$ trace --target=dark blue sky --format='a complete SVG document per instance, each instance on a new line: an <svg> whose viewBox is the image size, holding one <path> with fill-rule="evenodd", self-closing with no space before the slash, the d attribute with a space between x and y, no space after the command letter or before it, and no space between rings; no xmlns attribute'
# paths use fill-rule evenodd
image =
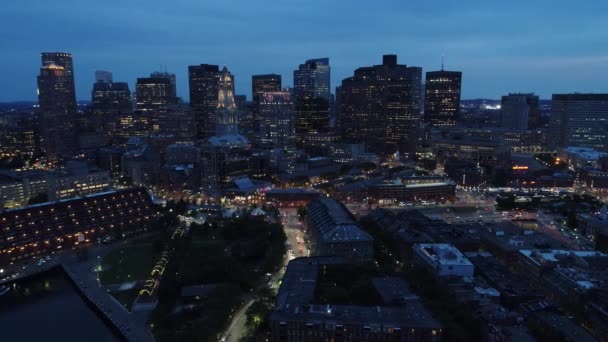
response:
<svg viewBox="0 0 608 342"><path fill-rule="evenodd" d="M188 99L187 66L200 63L225 64L235 75L237 93L250 95L252 73L282 73L284 85L292 85L292 70L308 58L329 57L332 69L332 85L336 86L344 78L350 76L356 67L380 63L382 53L397 53L402 64L421 66L426 71L440 68L442 54L446 54L446 69L463 70L463 98L497 97L508 92L535 92L546 98L556 92L608 92L608 2L601 0L568 1L556 0L509 1L389 0L218 0L108 0L100 1L78 0L17 0L4 2L0 14L0 101L36 100L36 78L40 64L40 51L69 51L74 55L78 99L89 99L95 69L113 71L115 81L128 81L133 91L135 79L165 66L177 75L179 95Z"/></svg>

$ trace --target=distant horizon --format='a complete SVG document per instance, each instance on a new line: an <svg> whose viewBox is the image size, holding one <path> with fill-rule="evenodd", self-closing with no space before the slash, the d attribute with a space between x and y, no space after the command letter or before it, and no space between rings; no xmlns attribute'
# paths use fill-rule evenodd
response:
<svg viewBox="0 0 608 342"><path fill-rule="evenodd" d="M4 101L0 101L0 104L7 105L5 104L28 103L38 103L37 99L32 100L24 100ZM501 98L468 98L466 99L461 99L461 102L466 101L480 101L484 100L491 101L501 101ZM92 101L89 99L77 99L78 104L86 103L90 103ZM539 97L539 101L551 101L551 98L545 98ZM248 95L247 99L248 103L252 101ZM184 103L189 104L189 101L183 101ZM236 93L235 95L243 95L245 94L240 94ZM571 93L577 93L576 91ZM332 95L336 95L333 92ZM600 94L599 92L594 94Z"/></svg>
<svg viewBox="0 0 608 342"><path fill-rule="evenodd" d="M95 70L113 71L114 80L128 83L133 92L136 77L146 77L157 69L176 73L178 95L188 101L187 66L205 63L226 65L235 76L236 93L251 96L251 75L273 73L282 75L284 86L292 86L293 72L305 60L324 57L330 58L332 93L343 78L351 76L357 67L381 64L383 54L397 54L399 64L423 67L423 72L439 70L444 59L445 69L462 71L462 98L497 98L510 92L534 93L545 99L556 93L608 93L608 51L605 19L608 3L592 0L575 4L564 0L512 1L508 5L478 0L463 2L444 0L439 2L382 0L373 4L360 0L353 0L345 4L337 1L301 0L282 2L267 1L195 2L188 0L138 2L111 0L101 3L61 0L50 5L37 1L8 2L0 14L0 23L4 29L3 52L0 56L3 80L0 84L0 102L36 100L36 77L39 73L41 51L63 51L73 53L77 99L90 98Z"/></svg>

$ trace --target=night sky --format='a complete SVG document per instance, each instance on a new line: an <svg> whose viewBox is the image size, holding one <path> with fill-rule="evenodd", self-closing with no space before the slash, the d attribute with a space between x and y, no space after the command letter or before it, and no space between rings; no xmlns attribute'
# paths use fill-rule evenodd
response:
<svg viewBox="0 0 608 342"><path fill-rule="evenodd" d="M251 95L251 74L282 73L284 86L292 86L292 70L309 58L330 57L332 86L336 86L357 67L381 63L381 54L398 53L400 63L424 67L424 71L440 69L442 53L446 56L446 69L463 71L463 98L496 98L508 92L535 92L545 99L558 92L608 92L608 2L601 0L568 1L556 0L511 1L381 0L265 0L261 1L205 0L103 0L21 0L4 1L0 13L0 101L35 100L41 50L73 52L78 100L89 100L95 69L113 71L115 81L127 81L133 91L135 80L161 68L177 74L179 96L188 99L187 66L204 63L227 65L236 77L236 93Z"/></svg>

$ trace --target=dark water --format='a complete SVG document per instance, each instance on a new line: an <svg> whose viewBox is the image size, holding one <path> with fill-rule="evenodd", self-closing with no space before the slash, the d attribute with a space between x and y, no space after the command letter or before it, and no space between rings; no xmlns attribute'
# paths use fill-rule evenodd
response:
<svg viewBox="0 0 608 342"><path fill-rule="evenodd" d="M11 291L4 295L0 296L0 341L5 342L21 341L25 342L34 341L79 341L96 342L117 341L118 339L105 323L84 301L65 277L61 271L52 271L44 274L21 280L11 286Z"/></svg>

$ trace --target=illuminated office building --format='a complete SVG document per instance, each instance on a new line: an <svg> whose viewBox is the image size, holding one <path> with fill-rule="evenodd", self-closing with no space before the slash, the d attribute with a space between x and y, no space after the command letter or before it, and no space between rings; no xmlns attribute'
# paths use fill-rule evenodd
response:
<svg viewBox="0 0 608 342"><path fill-rule="evenodd" d="M554 94L552 98L549 145L551 149L556 149L560 147L589 147L601 151L608 152L608 94L576 94Z"/></svg>
<svg viewBox="0 0 608 342"><path fill-rule="evenodd" d="M152 78L164 78L168 80L169 80L168 94L166 95L170 98L171 103L177 103L176 79L176 78L175 74L167 72L154 72L149 76Z"/></svg>
<svg viewBox="0 0 608 342"><path fill-rule="evenodd" d="M42 53L42 66L37 80L38 86L38 97L41 128L42 150L50 158L73 156L78 149L76 140L75 119L77 111L72 60L72 54L58 52L56 53Z"/></svg>
<svg viewBox="0 0 608 342"><path fill-rule="evenodd" d="M298 147L303 149L310 153L318 153L320 152L315 143L319 135L326 135L330 131L331 117L331 105L332 97L330 93L330 67L328 58L315 59L307 60L304 64L300 64L298 70L294 70L294 86L293 91L296 116L296 122L295 126L296 134L296 143Z"/></svg>
<svg viewBox="0 0 608 342"><path fill-rule="evenodd" d="M300 64L298 70L294 70L294 95L296 99L305 97L312 98L322 98L329 102L331 97L330 92L330 73L329 58L321 58L308 60L304 64Z"/></svg>
<svg viewBox="0 0 608 342"><path fill-rule="evenodd" d="M261 94L260 105L260 139L263 147L271 150L271 161L278 171L292 172L295 165L295 116L293 102L288 91L279 91L275 92L265 92Z"/></svg>
<svg viewBox="0 0 608 342"><path fill-rule="evenodd" d="M384 55L382 64L355 69L354 76L342 80L339 103L341 104L340 117L343 136L347 139L365 143L371 152L382 153L393 153L398 150L402 153L411 157L415 154L417 125L420 117L418 100L420 92L417 79L410 79L415 73L413 69L397 63L397 55Z"/></svg>
<svg viewBox="0 0 608 342"><path fill-rule="evenodd" d="M160 122L167 112L168 107L176 103L176 100L172 93L172 89L171 80L167 78L148 77L150 78L137 78L136 91L137 109L141 114L149 119L151 125L150 128L151 132L156 132L160 131Z"/></svg>
<svg viewBox="0 0 608 342"><path fill-rule="evenodd" d="M281 91L282 88L281 75L273 74L266 74L262 75L252 75L252 103L253 125L254 130L258 131L260 123L260 105L261 95L266 92L274 92Z"/></svg>
<svg viewBox="0 0 608 342"><path fill-rule="evenodd" d="M110 77L110 82L98 80L93 86L91 104L96 127L103 130L104 134L108 137L113 137L118 136L118 126L121 115L128 115L132 113L132 105L131 92L127 82L112 82ZM96 79L100 75L96 75Z"/></svg>
<svg viewBox="0 0 608 342"><path fill-rule="evenodd" d="M451 126L455 125L460 112L461 88L462 73L457 71L447 71L443 70L428 72L426 73L425 96L424 112L425 116L425 122L429 123L434 126Z"/></svg>
<svg viewBox="0 0 608 342"><path fill-rule="evenodd" d="M193 110L195 118L198 137L208 137L213 136L216 132L216 112L218 100L220 70L217 65L202 64L188 67L189 81L189 85L190 105Z"/></svg>

